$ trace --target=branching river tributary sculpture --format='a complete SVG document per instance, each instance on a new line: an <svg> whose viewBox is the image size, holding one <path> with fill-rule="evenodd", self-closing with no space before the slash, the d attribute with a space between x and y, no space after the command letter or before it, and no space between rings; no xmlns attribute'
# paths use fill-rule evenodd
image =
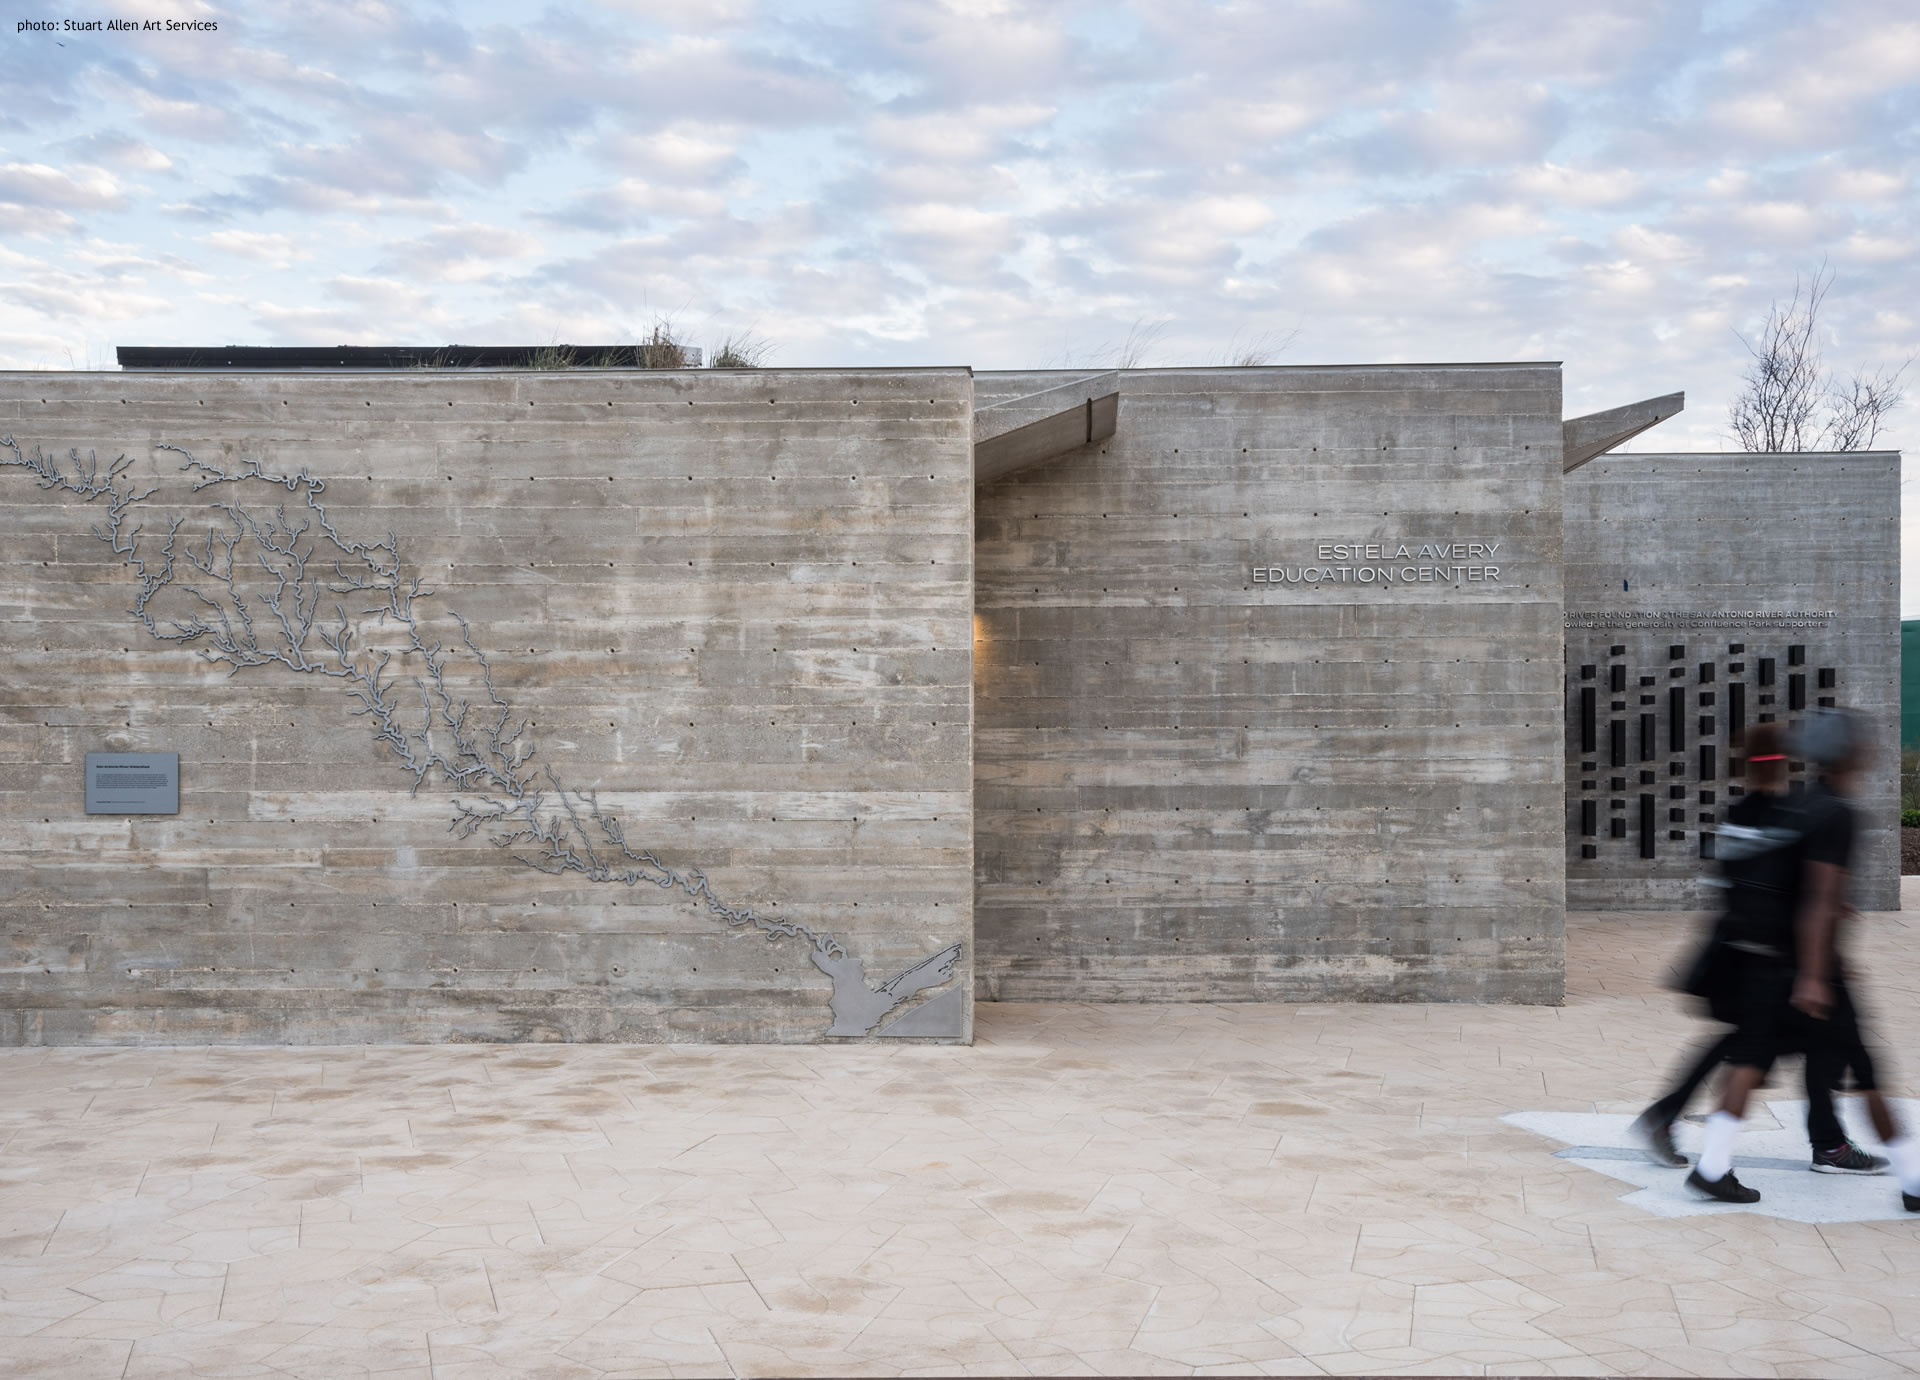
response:
<svg viewBox="0 0 1920 1380"><path fill-rule="evenodd" d="M250 459L233 471L200 461L179 446L155 446L178 456L200 505L218 515L201 536L189 509L168 513L165 543L143 548L136 511L157 493L127 479L133 462L123 457L102 468L94 456L25 454L12 437L0 437L0 468L27 469L46 488L105 503L105 520L91 529L135 575L139 586L130 613L154 639L192 646L205 660L240 670L275 666L339 682L386 749L413 778L413 791L434 784L453 791L451 831L463 839L481 835L525 865L555 876L679 890L731 927L757 929L770 940L803 939L813 964L833 981L831 1036L864 1036L920 992L951 981L966 949L959 942L873 986L862 963L833 934L722 901L698 866L675 869L651 850L632 846L619 819L602 808L594 791L569 788L544 764L536 770L528 720L514 715L466 618L447 609L458 639L436 635L422 602L434 596L418 575L407 573L394 534L369 544L338 532L321 500L326 482L307 473L271 475ZM249 507L241 501L255 492L264 500ZM419 670L402 674L407 657Z"/></svg>

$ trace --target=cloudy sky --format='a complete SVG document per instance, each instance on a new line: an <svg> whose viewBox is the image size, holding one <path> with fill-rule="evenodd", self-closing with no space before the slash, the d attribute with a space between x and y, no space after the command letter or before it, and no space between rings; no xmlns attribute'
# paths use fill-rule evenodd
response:
<svg viewBox="0 0 1920 1380"><path fill-rule="evenodd" d="M707 0L566 0L556 5L356 1L22 6L13 18L212 19L216 33L5 34L0 115L0 367L111 367L114 344L628 342L668 317L693 344L748 331L771 343L774 364L1107 364L1132 341L1147 363L1221 363L1250 351L1282 362L1563 359L1569 414L1685 388L1690 408L1642 444L1720 449L1747 331L1824 260L1834 273L1823 345L1840 372L1898 363L1920 350L1915 170L1920 137L1920 11L1897 0L1583 0L1269 0L1265 3ZM1919 435L1920 398L1893 419L1891 445Z"/></svg>

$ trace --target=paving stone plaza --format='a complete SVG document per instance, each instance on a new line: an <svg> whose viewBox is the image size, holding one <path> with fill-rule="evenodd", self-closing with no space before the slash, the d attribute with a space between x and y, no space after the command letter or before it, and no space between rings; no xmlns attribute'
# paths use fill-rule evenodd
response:
<svg viewBox="0 0 1920 1380"><path fill-rule="evenodd" d="M539 1046L327 1049L17 1049L0 1052L0 1373L33 1377L378 1376L409 1380L816 1375L1371 1374L1883 1377L1920 1370L1920 1235L1890 1181L1741 1168L1767 1196L1756 1210L1694 1203L1672 1170L1564 1157L1550 1126L1604 1149L1699 1031L1659 981L1693 927L1684 914L1576 914L1569 919L1566 1006L982 1004L975 1047ZM1920 1047L1920 891L1902 913L1868 914L1860 932L1875 1010L1903 1073ZM1750 1118L1737 1163L1803 1152L1789 1075Z"/></svg>

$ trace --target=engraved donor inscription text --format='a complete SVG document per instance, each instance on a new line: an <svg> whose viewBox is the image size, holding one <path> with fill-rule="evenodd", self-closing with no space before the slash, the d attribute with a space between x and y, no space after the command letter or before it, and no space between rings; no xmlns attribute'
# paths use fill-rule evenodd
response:
<svg viewBox="0 0 1920 1380"><path fill-rule="evenodd" d="M1611 610L1603 611L1569 610L1565 613L1565 626L1570 629L1619 630L1658 630L1780 628L1815 628L1833 626L1837 611L1767 610L1728 610L1710 611L1688 610Z"/></svg>

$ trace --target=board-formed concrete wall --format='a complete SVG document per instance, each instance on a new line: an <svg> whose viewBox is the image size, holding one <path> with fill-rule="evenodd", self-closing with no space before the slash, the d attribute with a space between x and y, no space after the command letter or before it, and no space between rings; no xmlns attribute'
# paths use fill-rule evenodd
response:
<svg viewBox="0 0 1920 1380"><path fill-rule="evenodd" d="M1117 435L980 491L978 520L976 775L978 993L998 999L1558 1001L1564 974L1561 720L1561 390L1557 365L1137 370L1122 373ZM981 405L1031 394L1073 374L980 374ZM1395 584L1331 575L1312 584L1255 582L1254 572L1393 567ZM1346 557L1330 544L1390 547L1386 557ZM1421 577L1444 563L1458 578Z"/></svg>
<svg viewBox="0 0 1920 1380"><path fill-rule="evenodd" d="M809 1040L876 1027L953 1039L970 1035L972 382L966 370L831 372L0 375L0 518L0 1040L9 1043L516 1040ZM82 758L90 750L180 753L179 815L83 815Z"/></svg>
<svg viewBox="0 0 1920 1380"><path fill-rule="evenodd" d="M1855 904L1880 911L1899 908L1898 806L1900 457L1895 452L1846 454L1627 454L1602 457L1568 475L1566 483L1566 680L1568 901L1576 909L1694 909L1712 904L1699 881L1711 868L1701 849L1741 782L1737 730L1768 717L1791 722L1796 698L1810 708L1828 700L1868 715L1880 745L1857 803L1863 828L1855 861Z"/></svg>

